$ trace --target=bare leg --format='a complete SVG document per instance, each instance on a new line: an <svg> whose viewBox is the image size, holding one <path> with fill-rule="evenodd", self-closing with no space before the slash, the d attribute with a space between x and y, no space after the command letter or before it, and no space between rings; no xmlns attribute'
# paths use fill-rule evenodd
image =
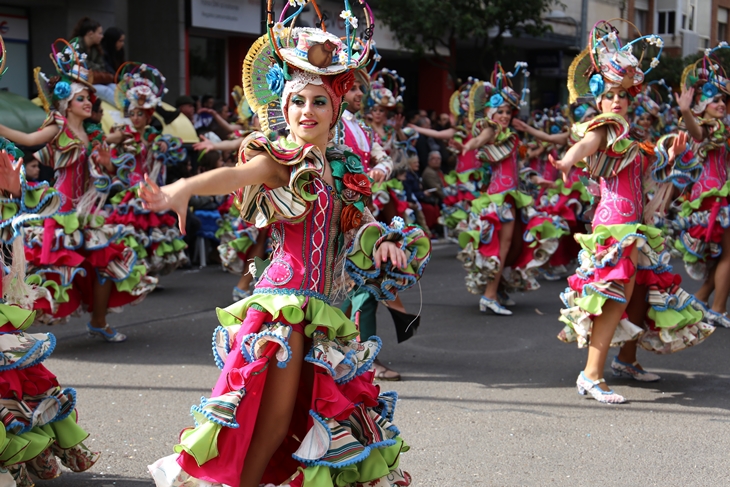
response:
<svg viewBox="0 0 730 487"><path fill-rule="evenodd" d="M499 253L500 267L494 279L488 283L484 295L488 299L496 300L503 269L510 249L515 226L515 221L503 223L498 233L500 245ZM514 209L511 210L514 217Z"/></svg>
<svg viewBox="0 0 730 487"><path fill-rule="evenodd" d="M726 305L728 297L730 293L730 262L730 229L726 229L723 234L722 241L722 247L723 251L715 268L715 294L712 305L712 310L721 314L727 311Z"/></svg>
<svg viewBox="0 0 730 487"><path fill-rule="evenodd" d="M258 487L265 470L271 458L286 437L294 409L302 370L304 351L304 337L298 333L292 333L289 342L292 352L292 358L285 368L279 368L274 357L269 362L269 369L251 442L245 459L241 477L240 487Z"/></svg>
<svg viewBox="0 0 730 487"><path fill-rule="evenodd" d="M112 291L113 281L108 278L104 284L100 283L99 279L95 277L93 284L93 310L90 322L93 327L98 328L107 328L106 318L110 296ZM111 331L109 328L107 331Z"/></svg>
<svg viewBox="0 0 730 487"><path fill-rule="evenodd" d="M622 303L608 299L602 309L602 314L595 317L593 322L587 361L584 371L584 375L589 379L594 381L603 378L605 365L612 338L623 314L627 307L627 303ZM625 286L625 294L627 302L631 301L635 279L635 274ZM634 247L631 254L632 262L636 263L638 256L638 249ZM611 390L604 382L599 385L605 391Z"/></svg>
<svg viewBox="0 0 730 487"><path fill-rule="evenodd" d="M699 290L695 294L695 298L708 304L710 296L715 289L715 273L718 266L713 266L704 282Z"/></svg>
<svg viewBox="0 0 730 487"><path fill-rule="evenodd" d="M643 327L646 314L649 308L649 304L646 300L648 289L646 285L635 285L633 292L632 297L627 307L626 312L630 321L637 326ZM625 363L632 364L637 361L637 340L633 340L627 342L621 347L617 356L618 360ZM641 370L644 369L637 363L636 367Z"/></svg>

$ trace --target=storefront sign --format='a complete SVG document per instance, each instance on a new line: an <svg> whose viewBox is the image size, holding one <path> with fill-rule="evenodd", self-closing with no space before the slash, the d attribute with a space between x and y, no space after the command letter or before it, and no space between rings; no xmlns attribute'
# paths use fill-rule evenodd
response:
<svg viewBox="0 0 730 487"><path fill-rule="evenodd" d="M191 12L192 26L197 27L243 33L260 34L262 30L261 5L260 0L191 0Z"/></svg>
<svg viewBox="0 0 730 487"><path fill-rule="evenodd" d="M27 17L17 16L5 14L0 14L0 35L2 35L3 39L9 41L18 41L25 42L29 41L29 34L28 21Z"/></svg>

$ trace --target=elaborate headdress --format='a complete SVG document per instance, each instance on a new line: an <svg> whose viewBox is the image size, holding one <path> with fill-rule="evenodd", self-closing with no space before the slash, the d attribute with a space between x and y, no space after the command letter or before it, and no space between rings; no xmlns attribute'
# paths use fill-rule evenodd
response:
<svg viewBox="0 0 730 487"><path fill-rule="evenodd" d="M92 94L96 92L91 82L90 73L86 64L86 54L78 53L79 39L74 37L70 42L60 38L52 44L51 58L58 75L50 80L41 71L40 67L34 68L34 78L39 91L39 97L44 109L48 112L55 103L61 111L65 111L68 101L77 93L86 89Z"/></svg>
<svg viewBox="0 0 730 487"><path fill-rule="evenodd" d="M393 108L399 103L403 101L402 95L406 90L405 79L397 74L398 71L382 68L379 72L372 74L370 93L369 93L373 106L378 105L387 108Z"/></svg>
<svg viewBox="0 0 730 487"><path fill-rule="evenodd" d="M450 111L455 119L466 119L469 113L470 101L469 95L472 87L478 80L471 77L468 77L466 82L464 83L451 95L449 105Z"/></svg>
<svg viewBox="0 0 730 487"><path fill-rule="evenodd" d="M720 61L714 53L720 49L728 48L728 43L723 41L716 47L712 49L706 49L702 58L696 62L686 67L682 73L681 84L686 88L696 87L697 91L695 96L699 97L692 108L693 112L698 115L702 114L705 110L708 104L719 94L730 94L730 82Z"/></svg>
<svg viewBox="0 0 730 487"><path fill-rule="evenodd" d="M116 88L114 97L117 107L124 112L130 109L140 108L153 111L161 102L162 96L169 91L165 87L165 77L153 66L136 62L126 62L119 67L115 76Z"/></svg>
<svg viewBox="0 0 730 487"><path fill-rule="evenodd" d="M589 44L572 62L568 72L568 87L570 95L570 103L574 103L579 97L591 95L599 101L602 96L612 88L620 86L627 90L631 96L635 96L641 91L644 75L659 64L659 57L663 48L663 41L660 36L656 35L641 36L623 46L620 39L618 30L607 21L599 21L594 25L589 38ZM645 72L641 69L644 53L637 59L632 52L633 45L640 42L658 47L660 52L651 60L650 67ZM629 21L620 20L634 26Z"/></svg>
<svg viewBox="0 0 730 487"><path fill-rule="evenodd" d="M587 97L581 97L568 106L567 115L571 123L581 123L589 120L595 116L598 112L598 108L596 107L595 98L591 96Z"/></svg>
<svg viewBox="0 0 730 487"><path fill-rule="evenodd" d="M5 72L7 68L6 67L6 61L7 61L5 45L4 41L0 35L0 79L1 79Z"/></svg>
<svg viewBox="0 0 730 487"><path fill-rule="evenodd" d="M525 105L525 97L530 91L527 85L529 74L526 62L516 62L514 72L505 72L500 62L496 62L489 82L476 81L470 91L469 100L470 98L469 118L471 122L480 118L491 118L500 106L507 104L516 110ZM521 71L523 76L523 87L519 95L513 88L513 80Z"/></svg>
<svg viewBox="0 0 730 487"><path fill-rule="evenodd" d="M245 125L249 122L253 115L253 112L244 94L243 90L241 86L235 86L231 94L236 106L236 113L238 117L239 123Z"/></svg>
<svg viewBox="0 0 730 487"><path fill-rule="evenodd" d="M361 67L367 62L373 30L372 13L364 0L357 1L363 7L364 21L362 36L357 36L359 21L350 8L350 2L345 0L345 7L340 16L345 22L345 37L341 39L326 31L325 20L315 0L289 0L285 5L278 22L274 22L273 0L268 0L267 15L267 33L254 42L243 63L243 88L250 107L259 115L263 132L277 131L287 126L287 107L290 95L299 91L309 84L320 85L329 93L335 109L331 126L335 125L341 113L343 96L350 88L354 78L352 70ZM301 27L291 27L307 3L311 3L320 19L319 28ZM297 6L296 11L287 17L286 13L289 6Z"/></svg>

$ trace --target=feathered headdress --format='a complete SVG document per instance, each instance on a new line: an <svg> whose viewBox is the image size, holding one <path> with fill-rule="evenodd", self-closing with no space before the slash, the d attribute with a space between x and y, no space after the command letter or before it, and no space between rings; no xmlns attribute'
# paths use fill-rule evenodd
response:
<svg viewBox="0 0 730 487"><path fill-rule="evenodd" d="M402 95L406 90L405 79L397 74L397 71L384 68L372 75L369 95L373 106L378 105L387 108L393 108L399 103L403 101Z"/></svg>
<svg viewBox="0 0 730 487"><path fill-rule="evenodd" d="M74 94L86 88L93 95L95 91L86 62L86 54L80 54L78 50L80 39L76 37L70 41L60 38L51 45L52 51L50 55L52 61L57 72L57 78L50 80L41 71L40 67L34 68L34 77L39 93L39 97L44 109L48 112L52 106L59 103L64 104L68 102Z"/></svg>
<svg viewBox="0 0 730 487"><path fill-rule="evenodd" d="M681 83L685 88L695 87L697 90L695 103L691 110L698 115L703 113L710 102L719 94L730 94L730 82L723 67L715 53L717 50L728 48L728 42L721 42L717 47L705 50L704 55L701 59L685 68L682 74Z"/></svg>
<svg viewBox="0 0 730 487"><path fill-rule="evenodd" d="M449 105L450 111L456 120L464 120L468 118L470 103L469 93L472 87L478 80L469 76L465 82L451 95Z"/></svg>
<svg viewBox="0 0 730 487"><path fill-rule="evenodd" d="M507 104L517 110L526 104L525 100L526 96L530 91L527 85L530 74L527 70L527 62L516 62L514 72L506 72L498 61L490 78L490 82L475 81L470 91L469 121L473 122L480 118L491 118L500 106ZM513 88L513 80L522 72L523 82L523 87L519 95Z"/></svg>
<svg viewBox="0 0 730 487"><path fill-rule="evenodd" d="M625 45L621 43L618 30L607 21L598 21L591 31L588 45L572 62L568 72L568 88L570 95L570 103L574 103L579 97L591 95L597 99L614 87L621 86L634 96L640 93L645 74L649 72L659 64L659 57L663 48L663 41L659 35L641 36ZM641 56L637 59L632 52L634 44L641 43L657 46L660 50L656 57L652 58L649 69L642 71L641 65L644 55L643 49ZM633 26L629 21L619 20Z"/></svg>
<svg viewBox="0 0 730 487"><path fill-rule="evenodd" d="M130 109L138 108L145 109L155 109L161 102L163 95L169 91L165 87L165 77L153 66L147 64L135 62L126 62L119 67L115 76L116 87L115 94L115 101L118 108L124 112Z"/></svg>

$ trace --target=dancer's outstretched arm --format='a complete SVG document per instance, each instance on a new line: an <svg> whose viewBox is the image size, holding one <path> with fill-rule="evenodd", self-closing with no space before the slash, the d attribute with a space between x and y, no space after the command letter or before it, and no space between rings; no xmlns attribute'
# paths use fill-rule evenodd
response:
<svg viewBox="0 0 730 487"><path fill-rule="evenodd" d="M517 118L513 118L512 125L516 130L528 133L528 134L541 141L555 144L561 146L567 145L569 134L568 132L563 132L556 134L547 134L546 132L537 129Z"/></svg>
<svg viewBox="0 0 730 487"><path fill-rule="evenodd" d="M35 146L47 144L58 134L59 130L57 125L53 124L43 128L43 129L29 134L1 125L0 126L0 136L4 137L19 145L28 146Z"/></svg>
<svg viewBox="0 0 730 487"><path fill-rule="evenodd" d="M603 146L605 146L606 134L606 128L600 127L595 130L588 132L585 137L568 150L562 159L557 160L549 155L549 161L559 170L563 173L564 180L566 180L570 169L577 163L594 154Z"/></svg>

